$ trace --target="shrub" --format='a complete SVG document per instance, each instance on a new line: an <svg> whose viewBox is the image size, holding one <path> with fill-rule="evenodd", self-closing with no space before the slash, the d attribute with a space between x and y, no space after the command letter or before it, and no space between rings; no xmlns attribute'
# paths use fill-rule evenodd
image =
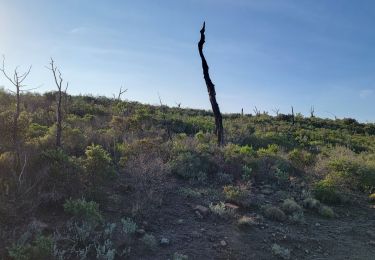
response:
<svg viewBox="0 0 375 260"><path fill-rule="evenodd" d="M304 221L304 215L303 211L297 211L288 216L289 221L291 221L293 223L303 223Z"/></svg>
<svg viewBox="0 0 375 260"><path fill-rule="evenodd" d="M157 241L154 235L150 234L145 234L141 239L141 240L143 244L146 248L146 250L152 251L156 250L157 246Z"/></svg>
<svg viewBox="0 0 375 260"><path fill-rule="evenodd" d="M95 186L104 181L108 181L110 178L114 177L115 173L114 169L112 165L112 161L110 156L108 152L104 150L102 146L93 144L87 147L85 152L86 156L83 163L87 174L88 174L90 180Z"/></svg>
<svg viewBox="0 0 375 260"><path fill-rule="evenodd" d="M338 192L336 187L328 180L323 180L318 182L315 186L314 190L314 194L317 199L325 203L329 203L334 204L339 203L343 201L343 196Z"/></svg>
<svg viewBox="0 0 375 260"><path fill-rule="evenodd" d="M264 209L264 213L266 217L272 220L280 221L281 222L285 220L286 219L286 215L285 214L282 210L277 207L273 206L266 206Z"/></svg>
<svg viewBox="0 0 375 260"><path fill-rule="evenodd" d="M198 198L202 196L201 192L195 190L190 188L181 188L177 191L179 192L177 193L186 198Z"/></svg>
<svg viewBox="0 0 375 260"><path fill-rule="evenodd" d="M184 179L191 180L195 180L199 182L205 182L207 178L207 174L210 168L208 160L204 157L192 152L184 152L177 155L177 157L173 159L170 163L171 167L171 172Z"/></svg>
<svg viewBox="0 0 375 260"><path fill-rule="evenodd" d="M288 153L288 159L295 165L300 168L301 168L312 165L314 161L314 156L310 153L306 151L298 149L294 149Z"/></svg>
<svg viewBox="0 0 375 260"><path fill-rule="evenodd" d="M138 227L137 225L132 219L128 218L123 218L121 219L122 227L122 232L128 235L133 235L136 231Z"/></svg>
<svg viewBox="0 0 375 260"><path fill-rule="evenodd" d="M187 255L181 254L176 252L173 254L173 258L171 259L176 260L187 260L189 259Z"/></svg>
<svg viewBox="0 0 375 260"><path fill-rule="evenodd" d="M226 185L228 186L224 186L223 190L224 196L225 194L226 199L234 201L236 201L240 199L244 196L244 191L239 188L239 187L231 185Z"/></svg>
<svg viewBox="0 0 375 260"><path fill-rule="evenodd" d="M54 198L50 198L53 202L57 200L60 201L70 197L78 195L80 193L82 186L80 175L83 171L82 167L78 164L78 160L74 157L70 157L64 150L60 149L54 149L52 150L48 150L42 153L41 160L43 160L47 163L48 167L48 176L43 191L50 194L54 194Z"/></svg>
<svg viewBox="0 0 375 260"><path fill-rule="evenodd" d="M262 148L258 149L257 154L258 156L263 157L270 157L274 156L278 153L279 149L279 146L276 144L271 144L266 147L268 148Z"/></svg>
<svg viewBox="0 0 375 260"><path fill-rule="evenodd" d="M249 227L255 225L256 223L255 219L253 217L243 216L239 219L238 218L237 225L240 227Z"/></svg>
<svg viewBox="0 0 375 260"><path fill-rule="evenodd" d="M245 164L242 168L242 173L243 171L242 178L244 181L248 181L252 178L253 174L253 169L250 167L246 165Z"/></svg>
<svg viewBox="0 0 375 260"><path fill-rule="evenodd" d="M320 204L319 200L317 200L313 198L306 198L303 202L303 207L308 208L306 209L318 210L320 208Z"/></svg>
<svg viewBox="0 0 375 260"><path fill-rule="evenodd" d="M302 212L302 208L292 199L287 199L282 203L281 208L284 212L288 214L292 214L298 212Z"/></svg>
<svg viewBox="0 0 375 260"><path fill-rule="evenodd" d="M44 126L36 123L31 123L29 126L27 134L29 138L34 138L41 137L47 134L48 132L48 126Z"/></svg>
<svg viewBox="0 0 375 260"><path fill-rule="evenodd" d="M222 172L218 172L216 176L216 181L220 184L229 184L233 182L233 175Z"/></svg>
<svg viewBox="0 0 375 260"><path fill-rule="evenodd" d="M220 217L225 218L229 217L229 216L233 215L233 214L232 210L227 208L224 202L219 202L219 203L215 205L212 203L210 203L209 208L211 212Z"/></svg>
<svg viewBox="0 0 375 260"><path fill-rule="evenodd" d="M369 195L369 201L373 203L375 203L375 193L373 193Z"/></svg>
<svg viewBox="0 0 375 260"><path fill-rule="evenodd" d="M29 260L30 258L30 248L29 244L28 246L13 244L12 246L8 248L8 254L11 259L18 260Z"/></svg>
<svg viewBox="0 0 375 260"><path fill-rule="evenodd" d="M79 219L93 223L102 222L103 218L99 210L99 206L96 202L92 201L87 202L85 199L78 199L74 200L70 199L64 203L64 211L69 214L70 214Z"/></svg>
<svg viewBox="0 0 375 260"><path fill-rule="evenodd" d="M283 170L278 167L276 167L274 173L274 174L276 178L278 183L281 184L286 183L289 179L289 173L287 171Z"/></svg>
<svg viewBox="0 0 375 260"><path fill-rule="evenodd" d="M331 210L333 209L327 206L321 206L319 209L319 214L324 217L329 218L334 218L335 215L333 210Z"/></svg>
<svg viewBox="0 0 375 260"><path fill-rule="evenodd" d="M271 248L272 254L285 260L290 259L290 250L286 248L284 248L279 245L275 243L276 244L273 244Z"/></svg>
<svg viewBox="0 0 375 260"><path fill-rule="evenodd" d="M32 250L33 258L38 259L50 259L52 256L54 243L52 238L48 236L45 236L41 235L37 237L33 244Z"/></svg>
<svg viewBox="0 0 375 260"><path fill-rule="evenodd" d="M51 237L47 237L42 235L38 235L31 245L25 241L21 241L21 243L15 244L8 248L8 254L11 259L18 260L41 259L51 259L52 257L54 243Z"/></svg>

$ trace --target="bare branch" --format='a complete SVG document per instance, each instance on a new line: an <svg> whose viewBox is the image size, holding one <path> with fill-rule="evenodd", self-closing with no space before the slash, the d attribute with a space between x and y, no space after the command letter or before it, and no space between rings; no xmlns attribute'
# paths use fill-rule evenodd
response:
<svg viewBox="0 0 375 260"><path fill-rule="evenodd" d="M127 92L128 89L124 89L123 91L122 87L123 86L121 86L119 91L117 99L118 99L119 102L121 100L121 96L126 92Z"/></svg>

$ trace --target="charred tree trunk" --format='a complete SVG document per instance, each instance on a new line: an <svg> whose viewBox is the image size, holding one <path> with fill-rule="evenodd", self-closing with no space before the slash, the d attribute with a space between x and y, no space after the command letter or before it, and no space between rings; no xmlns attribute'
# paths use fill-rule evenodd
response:
<svg viewBox="0 0 375 260"><path fill-rule="evenodd" d="M215 87L209 76L209 68L207 62L203 53L203 46L205 42L205 21L202 28L200 31L201 36L200 40L198 44L199 53L201 58L202 64L203 73L208 92L210 101L214 115L215 119L215 124L216 130L215 130L217 137L217 141L219 146L223 145L224 141L224 133L222 121L222 117L218 104L216 100L216 96Z"/></svg>

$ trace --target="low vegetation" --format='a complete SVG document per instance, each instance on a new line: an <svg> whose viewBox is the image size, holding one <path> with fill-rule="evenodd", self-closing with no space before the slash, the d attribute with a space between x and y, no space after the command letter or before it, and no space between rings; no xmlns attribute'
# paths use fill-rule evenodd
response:
<svg viewBox="0 0 375 260"><path fill-rule="evenodd" d="M12 94L0 89L0 220L1 228L0 258L9 259L95 259L152 258L195 259L203 256L176 246L180 243L198 243L208 228L216 231L218 227L247 233L246 227L263 228L275 228L279 225L293 225L298 230L300 222L312 226L321 219L332 223L345 214L342 209L375 202L375 124L360 123L353 119L325 119L295 115L293 125L291 115L279 114L275 117L262 112L256 115L223 114L225 137L223 146L217 146L214 120L211 112L175 107L155 106L101 97L64 95L62 105L62 126L61 145L56 146L56 92L42 94L22 93L16 147L12 139L14 107L17 98ZM223 237L218 242L215 235L210 235L216 252L227 252L226 258L230 258L231 239ZM271 243L269 253L287 260L296 252ZM165 238L162 247L158 242L166 233L178 241L170 242ZM37 229L29 223L40 223ZM258 240L271 241L266 237Z"/></svg>

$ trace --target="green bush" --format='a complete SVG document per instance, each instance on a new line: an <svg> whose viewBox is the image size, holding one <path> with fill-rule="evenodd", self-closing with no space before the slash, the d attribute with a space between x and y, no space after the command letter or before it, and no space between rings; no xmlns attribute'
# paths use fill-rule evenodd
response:
<svg viewBox="0 0 375 260"><path fill-rule="evenodd" d="M242 173L243 171L242 178L244 181L248 181L251 180L252 176L253 178L253 169L250 167L246 165L245 164L242 168Z"/></svg>
<svg viewBox="0 0 375 260"><path fill-rule="evenodd" d="M292 214L296 212L302 212L302 210L301 206L296 203L293 199L285 199L281 205L281 208L284 212L288 214Z"/></svg>
<svg viewBox="0 0 375 260"><path fill-rule="evenodd" d="M315 185L314 192L315 197L319 200L325 203L334 204L340 203L343 201L343 197L341 193L337 190L337 187L332 184L329 180L321 180Z"/></svg>
<svg viewBox="0 0 375 260"><path fill-rule="evenodd" d="M15 244L8 248L8 254L11 259L18 260L27 260L52 259L53 249L54 243L52 238L48 236L39 235L31 244L27 243Z"/></svg>
<svg viewBox="0 0 375 260"><path fill-rule="evenodd" d="M35 259L49 259L52 257L54 242L52 238L48 236L45 236L41 235L37 237L33 244L32 251L34 253L32 253Z"/></svg>
<svg viewBox="0 0 375 260"><path fill-rule="evenodd" d="M312 165L314 161L314 156L310 153L306 151L298 149L294 149L288 153L288 159L296 166L300 168L304 168L304 167Z"/></svg>
<svg viewBox="0 0 375 260"><path fill-rule="evenodd" d="M285 214L282 210L277 207L273 206L268 206L264 207L264 213L266 217L272 220L280 221L281 222L285 220L286 219L286 215Z"/></svg>
<svg viewBox="0 0 375 260"><path fill-rule="evenodd" d="M220 202L215 205L212 203L209 204L209 208L211 212L218 216L222 218L227 218L233 215L234 212L231 209L227 208L224 202Z"/></svg>
<svg viewBox="0 0 375 260"><path fill-rule="evenodd" d="M178 190L178 194L186 198L200 198L202 196L201 192L195 190L190 188L185 188L183 187Z"/></svg>
<svg viewBox="0 0 375 260"><path fill-rule="evenodd" d="M321 216L328 218L334 218L335 215L333 210L330 207L326 206L321 206L318 211Z"/></svg>
<svg viewBox="0 0 375 260"><path fill-rule="evenodd" d="M106 150L104 150L102 146L93 144L90 146L88 146L85 152L86 157L83 162L85 170L89 177L89 181L96 186L101 183L109 180L115 176L115 172L110 155Z"/></svg>
<svg viewBox="0 0 375 260"><path fill-rule="evenodd" d="M223 187L223 192L227 200L236 201L237 201L244 197L244 191L239 188L239 187L231 185L228 185Z"/></svg>
<svg viewBox="0 0 375 260"><path fill-rule="evenodd" d="M373 193L369 195L369 201L373 203L375 203L375 193Z"/></svg>
<svg viewBox="0 0 375 260"><path fill-rule="evenodd" d="M65 212L79 219L93 223L95 223L102 222L103 218L99 210L99 206L96 202L92 201L89 201L89 202L84 199L78 199L74 200L70 199L65 202L63 206Z"/></svg>
<svg viewBox="0 0 375 260"><path fill-rule="evenodd" d="M138 225L130 218L123 218L121 219L122 227L122 232L128 235L133 235L136 231L138 227Z"/></svg>
<svg viewBox="0 0 375 260"><path fill-rule="evenodd" d="M189 180L195 180L200 182L204 182L207 178L207 174L209 171L210 165L206 157L204 157L192 152L182 152L175 157L170 163L171 168L171 172L184 179Z"/></svg>
<svg viewBox="0 0 375 260"><path fill-rule="evenodd" d="M266 147L268 148L262 148L258 149L257 154L258 156L263 157L271 157L276 155L279 151L279 146L276 144L271 144Z"/></svg>
<svg viewBox="0 0 375 260"><path fill-rule="evenodd" d="M305 208L314 210L318 210L320 207L320 201L313 198L306 198L303 202L304 209Z"/></svg>

